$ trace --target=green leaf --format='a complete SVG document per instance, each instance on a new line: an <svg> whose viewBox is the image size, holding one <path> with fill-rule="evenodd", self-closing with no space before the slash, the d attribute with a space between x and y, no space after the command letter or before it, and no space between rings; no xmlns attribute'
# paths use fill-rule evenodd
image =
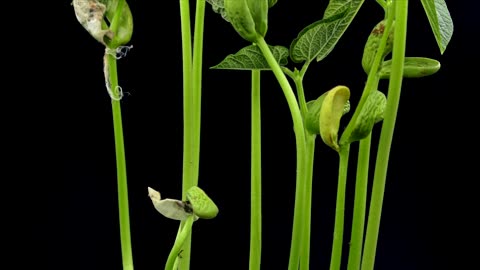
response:
<svg viewBox="0 0 480 270"><path fill-rule="evenodd" d="M432 30L440 50L441 54L443 54L453 34L454 27L453 22L446 4L444 0L420 0L423 6L429 21Z"/></svg>
<svg viewBox="0 0 480 270"><path fill-rule="evenodd" d="M352 20L355 15L361 6L363 4L364 0L330 0L328 5L324 13L324 17L322 18L328 18L333 16L338 13L342 12L342 10L346 8L351 10L351 12L356 12L353 15Z"/></svg>
<svg viewBox="0 0 480 270"><path fill-rule="evenodd" d="M255 45L250 45L243 48L236 53L227 56L223 61L216 65L210 68L213 69L221 69L244 70L269 70L270 68L260 49ZM281 66L285 66L288 62L288 49L282 46L269 46L274 56L277 61Z"/></svg>
<svg viewBox="0 0 480 270"><path fill-rule="evenodd" d="M316 58L317 61L324 59L333 49L354 18L364 1L365 0L331 0L325 12L323 19L311 24L303 29L292 43L290 47L290 51L291 57L294 62L311 61Z"/></svg>

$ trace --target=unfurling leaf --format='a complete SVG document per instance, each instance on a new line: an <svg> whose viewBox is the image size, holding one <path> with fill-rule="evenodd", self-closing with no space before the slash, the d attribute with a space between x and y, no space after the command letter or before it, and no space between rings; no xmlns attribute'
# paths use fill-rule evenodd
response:
<svg viewBox="0 0 480 270"><path fill-rule="evenodd" d="M240 36L248 41L255 43L259 36L265 37L268 26L268 0L224 0L224 6L228 20Z"/></svg>
<svg viewBox="0 0 480 270"><path fill-rule="evenodd" d="M307 106L308 110L305 119L306 129L312 134L320 134L320 128L319 124L320 118L320 111L325 97L328 92L325 92L315 100L314 100L307 102ZM350 103L347 99L347 103L344 105L343 114L349 113L350 109Z"/></svg>
<svg viewBox="0 0 480 270"><path fill-rule="evenodd" d="M122 10L119 15L118 22L118 27L115 32L113 37L108 44L111 48L115 48L122 45L127 44L131 39L133 32L133 17L130 9L128 3L124 0ZM119 5L120 0L100 0L105 4L107 8L105 16L107 19L110 26L113 21L115 15L117 11L118 3Z"/></svg>
<svg viewBox="0 0 480 270"><path fill-rule="evenodd" d="M340 120L344 113L346 104L347 104L350 97L350 91L348 87L344 86L337 86L332 89L328 91L323 99L319 114L319 129L321 137L325 144L326 144L332 148L339 153L340 148L338 144L338 133L340 122Z"/></svg>

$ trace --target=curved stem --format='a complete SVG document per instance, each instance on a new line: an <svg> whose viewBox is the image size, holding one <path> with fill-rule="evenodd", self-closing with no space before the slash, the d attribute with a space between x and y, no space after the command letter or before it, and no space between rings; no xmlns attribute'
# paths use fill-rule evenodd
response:
<svg viewBox="0 0 480 270"><path fill-rule="evenodd" d="M359 144L359 152L358 156L354 203L352 224L350 245L347 270L359 270L361 261L362 251L364 232L367 198L369 162L370 158L371 132L367 137L361 140Z"/></svg>
<svg viewBox="0 0 480 270"><path fill-rule="evenodd" d="M341 262L343 241L344 223L345 197L347 177L349 154L350 144L348 144L340 147L339 156L340 160L339 165L339 171L338 180L337 195L335 216L335 220L333 242L331 259L330 266L330 270L340 270Z"/></svg>
<svg viewBox="0 0 480 270"><path fill-rule="evenodd" d="M177 258L183 258L185 250L181 250L181 249L191 232L194 219L194 215L190 215L184 222L184 225L182 229L177 236L173 247L168 257L167 262L165 266L165 270L172 270L174 269L174 265Z"/></svg>
<svg viewBox="0 0 480 270"><path fill-rule="evenodd" d="M289 107L292 117L296 142L296 155L297 159L296 182L295 204L292 239L290 252L289 267L290 270L297 270L298 268L301 248L304 243L300 242L302 238L302 224L304 220L304 207L305 203L303 199L305 197L306 177L306 164L305 160L306 152L306 144L305 131L301 114L296 98L288 81L280 66L274 57L263 37L258 36L257 43L281 87Z"/></svg>
<svg viewBox="0 0 480 270"><path fill-rule="evenodd" d="M249 270L260 270L261 261L262 229L261 202L262 193L261 185L262 181L261 176L261 119L260 88L260 70L252 70L252 83L251 106L251 200L250 241L250 253Z"/></svg>
<svg viewBox="0 0 480 270"><path fill-rule="evenodd" d="M395 1L395 21L394 42L392 56L392 68L388 92L388 96L387 101L377 154L370 206L362 263L362 270L373 270L379 231L386 178L389 157L396 119L400 97L403 75L403 70L405 55L407 28L408 0L402 1Z"/></svg>
<svg viewBox="0 0 480 270"><path fill-rule="evenodd" d="M119 214L120 237L123 266L123 270L133 270L133 263L131 242L130 227L128 191L124 143L122 119L119 93L116 91L111 91L110 95L114 95L111 101L113 120L117 174L117 187ZM118 84L117 65L116 58L109 54L106 54L106 70L108 70L108 83L111 89L118 89Z"/></svg>

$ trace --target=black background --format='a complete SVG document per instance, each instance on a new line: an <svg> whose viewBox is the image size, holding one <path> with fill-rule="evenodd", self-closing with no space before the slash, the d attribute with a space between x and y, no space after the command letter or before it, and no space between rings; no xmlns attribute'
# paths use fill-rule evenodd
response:
<svg viewBox="0 0 480 270"><path fill-rule="evenodd" d="M25 201L29 210L16 213L40 224L32 226L39 247L20 244L24 262L38 264L49 269L121 269L114 150L110 100L104 86L102 68L103 47L89 36L76 20L70 1L59 1L37 14L41 19L32 19L28 28L17 32L28 45L18 55L29 62L16 61L7 73L26 89L10 120L33 145L41 149L27 148L19 160L23 164L18 173L31 171L27 157L34 157L36 164L41 164L29 188L34 194ZM472 175L476 140L475 99L479 57L474 40L479 33L475 9L480 7L476 1L447 1L456 28L445 54L440 54L420 2L411 0L410 5L406 55L436 58L443 64L441 70L431 77L404 80L400 105L391 154L375 269L468 269L459 266L469 259L466 243L473 242L466 226L477 211L468 210L467 191L472 190L478 176ZM163 197L179 198L181 193L182 135L182 79L180 25L178 1L129 1L134 19L133 49L118 63L120 84L126 94L122 102L128 178L134 263L136 269L162 269L175 238L178 222L166 219L155 211L147 194L148 185L160 191ZM207 5L205 20L200 185L217 203L221 213L214 219L194 223L192 269L247 269L249 252L250 118L250 72L207 69L248 44ZM263 240L262 269L287 269L294 199L295 147L291 116L281 90L270 72L262 72ZM320 63L312 63L305 77L306 96L308 101L339 84L347 85L352 91L351 102L355 107L366 79L360 64L364 43L373 26L381 19L382 11L375 1L365 1L361 10L332 53ZM311 269L327 269L329 264L336 193L337 155L318 140L314 171ZM302 28L320 18L328 1L312 5L305 2L280 0L270 12L267 40L268 44L288 46ZM353 146L347 198L345 248L348 243L351 214L356 146ZM27 259L46 251L48 255L37 260ZM41 29L48 32L42 36L37 35ZM380 88L385 91L388 85L381 83ZM191 13L195 14L192 0Z"/></svg>

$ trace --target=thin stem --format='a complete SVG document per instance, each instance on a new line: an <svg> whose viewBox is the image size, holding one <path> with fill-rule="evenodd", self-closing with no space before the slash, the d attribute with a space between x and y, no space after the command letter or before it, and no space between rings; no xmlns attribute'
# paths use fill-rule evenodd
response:
<svg viewBox="0 0 480 270"><path fill-rule="evenodd" d="M302 224L304 220L304 207L305 203L303 198L305 198L306 176L306 145L305 130L300 110L294 93L287 79L280 66L274 57L263 37L258 36L257 43L281 87L289 107L291 113L296 142L296 156L297 160L296 181L294 216L291 247L290 251L289 268L291 270L297 270L299 264L300 252L304 243L301 242L302 236Z"/></svg>
<svg viewBox="0 0 480 270"><path fill-rule="evenodd" d="M374 87L378 82L377 74L379 66L381 63L387 42L388 37L391 30L392 25L393 21L393 16L390 15L390 12L387 12L387 20L379 47L377 51L371 68L369 72L366 84L358 105L352 117L344 131L340 139L339 145L341 145L349 143L350 136L354 129L358 118L362 109L368 98L368 97L375 87Z"/></svg>
<svg viewBox="0 0 480 270"><path fill-rule="evenodd" d="M330 266L330 270L340 270L341 262L343 241L344 223L345 197L347 177L349 154L350 144L347 144L340 147L339 156L340 161L339 164L339 171L338 180L337 195L335 215L335 219L333 241L332 252Z"/></svg>
<svg viewBox="0 0 480 270"><path fill-rule="evenodd" d="M194 142L193 149L195 156L193 166L193 185L198 185L199 164L200 146L200 137L201 115L201 105L202 83L202 73L203 51L204 24L205 10L205 0L197 0L196 7L194 33L192 78L193 84L192 89L193 101L194 133Z"/></svg>
<svg viewBox="0 0 480 270"><path fill-rule="evenodd" d="M193 186L194 166L195 153L194 152L194 115L192 83L192 64L191 41L190 16L189 5L189 0L180 0L181 24L182 54L183 76L183 97L184 119L183 163L183 171L182 200L186 200L186 193L191 186Z"/></svg>
<svg viewBox="0 0 480 270"><path fill-rule="evenodd" d="M306 165L305 180L304 215L304 219L302 233L302 242L304 247L300 256L300 269L305 270L309 270L310 254L311 219L312 188L313 168L315 145L315 141L316 135L306 132ZM305 72L309 64L307 61L301 71L295 70L292 78L293 78L297 91L299 104L303 119L305 119L308 110L307 108L303 85L303 79Z"/></svg>
<svg viewBox="0 0 480 270"><path fill-rule="evenodd" d="M190 9L188 0L180 0L181 35L182 43L183 86L183 107L184 111L183 140L183 151L182 196L182 200L186 200L186 192L195 184L196 167L196 163L195 159L197 156L195 152L195 121L194 112L195 114L194 98L192 82L192 57L191 40L190 17ZM190 266L191 240L190 231L187 235L183 245L182 257L179 261L179 269L184 270L188 270ZM180 223L179 233L182 231L185 225L185 220Z"/></svg>
<svg viewBox="0 0 480 270"><path fill-rule="evenodd" d="M378 148L369 213L362 264L362 270L373 270L379 231L384 194L389 157L396 119L400 98L403 75L403 70L405 55L407 28L408 0L402 1L394 1L395 5L395 25L394 40L392 56L392 68L389 85L387 102L384 117Z"/></svg>
<svg viewBox="0 0 480 270"><path fill-rule="evenodd" d="M173 270L174 268L175 262L177 258L183 258L185 250L182 247L190 234L191 234L192 227L194 219L194 215L190 215L185 221L184 225L182 229L177 236L173 247L168 257L167 262L165 266L165 270ZM182 261L184 260L180 260L178 261Z"/></svg>
<svg viewBox="0 0 480 270"><path fill-rule="evenodd" d="M371 137L371 132L367 137L361 140L359 144L359 148L356 179L353 215L351 235L350 246L347 270L359 270L361 261L364 232L366 210L367 198L368 176L370 155Z"/></svg>
<svg viewBox="0 0 480 270"><path fill-rule="evenodd" d="M305 72L309 66L309 62L308 61L304 63L304 64L301 71L295 70L294 76L294 80L297 91L298 97L298 101L300 105L300 109L302 114L302 117L305 119L308 110L307 108L305 94L304 95L303 79Z"/></svg>
<svg viewBox="0 0 480 270"><path fill-rule="evenodd" d="M125 153L123 131L120 98L118 91L111 91L110 94L114 95L111 101L112 109L116 158L117 178L117 186L119 214L120 237L121 243L121 247L123 267L124 270L133 270L133 264L130 227L128 193ZM107 57L108 73L108 82L110 86L110 89L118 89L118 84L117 65L116 58L108 53Z"/></svg>
<svg viewBox="0 0 480 270"><path fill-rule="evenodd" d="M316 135L310 134L306 136L306 145L307 149L306 160L306 171L305 175L306 179L304 203L304 219L302 233L302 241L304 248L302 249L302 253L300 257L300 270L309 270L310 268L309 264L310 260L311 220L312 204L312 191L313 169L314 164L315 142Z"/></svg>
<svg viewBox="0 0 480 270"><path fill-rule="evenodd" d="M260 70L252 70L252 75L251 114L251 205L250 236L250 251L249 270L260 270L261 261L262 229L261 202L261 185L262 181L261 176L261 119L260 88Z"/></svg>

